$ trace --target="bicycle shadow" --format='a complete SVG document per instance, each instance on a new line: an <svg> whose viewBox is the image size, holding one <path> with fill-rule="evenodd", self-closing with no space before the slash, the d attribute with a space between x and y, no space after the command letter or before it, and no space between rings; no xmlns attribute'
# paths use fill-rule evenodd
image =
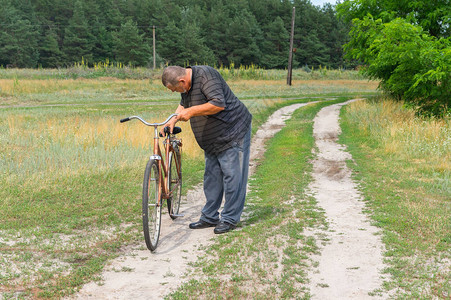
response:
<svg viewBox="0 0 451 300"><path fill-rule="evenodd" d="M213 228L209 228L197 230L190 229L189 224L198 220L200 216L202 208L206 200L203 191L202 185L198 185L195 189L191 190L186 197L183 197L180 207L180 213L185 216L173 220L166 214L162 216L163 218L161 226L160 237L157 249L152 253L158 255L165 255L171 252L175 252L186 251L194 246L198 246L202 243L214 237Z"/></svg>

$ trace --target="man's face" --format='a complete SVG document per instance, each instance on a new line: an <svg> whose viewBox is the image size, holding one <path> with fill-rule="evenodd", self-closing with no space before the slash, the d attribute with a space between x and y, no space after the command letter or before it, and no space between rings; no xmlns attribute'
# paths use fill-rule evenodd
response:
<svg viewBox="0 0 451 300"><path fill-rule="evenodd" d="M171 90L173 92L185 93L187 92L187 88L185 86L185 82L183 81L179 81L177 85L174 86L170 84L167 85L167 88Z"/></svg>

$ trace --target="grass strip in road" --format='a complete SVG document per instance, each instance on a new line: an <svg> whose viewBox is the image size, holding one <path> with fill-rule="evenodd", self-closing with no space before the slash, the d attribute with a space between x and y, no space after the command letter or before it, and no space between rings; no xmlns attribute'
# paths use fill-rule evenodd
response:
<svg viewBox="0 0 451 300"><path fill-rule="evenodd" d="M311 181L313 137L313 118L322 107L347 100L343 98L337 100L311 104L296 111L285 127L269 141L264 157L250 181L251 188L239 229L220 236L214 244L207 249L207 255L199 259L192 274L196 277L169 296L173 299L256 299L309 298L307 269L311 264L309 254L318 252L317 241L313 236L304 233L306 229L326 225L323 212L319 209L314 198L308 194L307 187Z"/></svg>
<svg viewBox="0 0 451 300"><path fill-rule="evenodd" d="M402 103L385 100L383 101L361 101L348 105L342 112L342 127L343 133L339 140L347 145L354 159L349 165L353 169L372 214L375 225L383 229L383 240L387 250L385 254L389 266L388 271L393 279L385 285L387 289L392 291L395 299L450 299L451 293L450 283L451 257L451 188L450 184L451 166L451 119L421 119L414 116L414 111L403 108Z"/></svg>

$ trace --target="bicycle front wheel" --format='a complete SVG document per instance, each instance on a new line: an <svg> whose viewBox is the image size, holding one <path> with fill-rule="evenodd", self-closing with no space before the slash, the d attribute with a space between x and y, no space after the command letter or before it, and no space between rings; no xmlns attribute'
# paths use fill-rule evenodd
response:
<svg viewBox="0 0 451 300"><path fill-rule="evenodd" d="M161 221L161 202L159 190L160 184L158 162L154 160L149 160L145 170L143 186L142 205L142 215L144 236L147 247L150 251L154 251L156 249L158 242L160 233Z"/></svg>
<svg viewBox="0 0 451 300"><path fill-rule="evenodd" d="M176 219L178 217L180 205L181 197L182 180L181 175L181 158L179 152L171 151L169 154L168 176L167 176L169 192L171 193L171 197L169 197L167 201L169 214L172 219Z"/></svg>

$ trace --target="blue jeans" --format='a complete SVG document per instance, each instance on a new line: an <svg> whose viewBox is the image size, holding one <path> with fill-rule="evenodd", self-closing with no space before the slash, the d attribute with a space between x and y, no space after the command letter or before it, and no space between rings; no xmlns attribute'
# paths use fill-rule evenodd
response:
<svg viewBox="0 0 451 300"><path fill-rule="evenodd" d="M217 224L221 220L235 225L240 221L240 217L244 207L247 186L249 163L251 132L251 127L249 131L241 141L237 142L230 148L217 155L205 154L204 192L207 200L205 205L202 210L202 214L200 219L209 223ZM225 200L224 207L219 217L219 210L224 196Z"/></svg>

